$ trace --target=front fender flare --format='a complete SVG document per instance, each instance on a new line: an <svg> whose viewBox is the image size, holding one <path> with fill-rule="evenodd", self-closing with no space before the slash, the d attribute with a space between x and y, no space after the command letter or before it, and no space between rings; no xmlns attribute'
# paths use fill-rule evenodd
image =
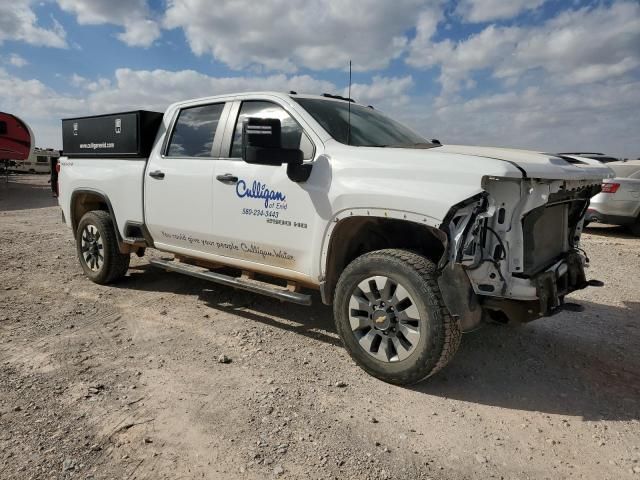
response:
<svg viewBox="0 0 640 480"><path fill-rule="evenodd" d="M329 248L331 243L331 238L334 231L337 226L342 220L355 217L383 218L401 220L412 222L421 225L439 229L442 221L425 214L395 210L375 208L356 208L352 209L346 209L336 213L328 224L323 237L320 260L320 279L322 282L325 278L327 269Z"/></svg>

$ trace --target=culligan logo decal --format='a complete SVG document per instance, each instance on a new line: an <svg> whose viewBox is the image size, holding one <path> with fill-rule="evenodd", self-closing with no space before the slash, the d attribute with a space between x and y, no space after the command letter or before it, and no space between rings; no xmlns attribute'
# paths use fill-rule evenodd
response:
<svg viewBox="0 0 640 480"><path fill-rule="evenodd" d="M284 202L286 199L286 195L279 191L269 189L268 186L257 181L253 181L252 185L249 188L244 180L239 180L236 185L236 195L241 198L247 197L249 198L264 199L264 205L267 209L270 201L275 201Z"/></svg>

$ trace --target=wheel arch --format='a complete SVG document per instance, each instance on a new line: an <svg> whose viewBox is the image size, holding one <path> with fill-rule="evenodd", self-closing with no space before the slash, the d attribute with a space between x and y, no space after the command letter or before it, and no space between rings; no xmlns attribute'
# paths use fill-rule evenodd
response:
<svg viewBox="0 0 640 480"><path fill-rule="evenodd" d="M122 244L122 238L117 224L117 220L111 202L106 194L100 191L91 189L77 189L72 192L70 204L70 219L73 232L75 233L82 217L90 211L99 210L107 211L110 215L118 242Z"/></svg>
<svg viewBox="0 0 640 480"><path fill-rule="evenodd" d="M321 254L321 293L323 303L330 305L333 301L335 288L341 273L352 260L365 253L388 248L404 248L419 252L437 264L445 251L447 242L446 234L438 228L441 224L438 220L428 216L408 212L371 209L346 210L335 216L330 223L324 238Z"/></svg>

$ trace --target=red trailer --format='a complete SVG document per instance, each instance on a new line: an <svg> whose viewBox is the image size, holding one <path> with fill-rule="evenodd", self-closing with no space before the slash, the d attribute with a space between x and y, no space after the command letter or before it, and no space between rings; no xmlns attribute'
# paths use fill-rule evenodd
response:
<svg viewBox="0 0 640 480"><path fill-rule="evenodd" d="M33 134L28 125L17 117L13 115L2 112L0 112L0 160L24 160L29 157L33 148Z"/></svg>
<svg viewBox="0 0 640 480"><path fill-rule="evenodd" d="M9 161L22 161L28 159L32 152L34 144L32 131L28 125L16 116L4 112L0 112L0 166L8 176Z"/></svg>

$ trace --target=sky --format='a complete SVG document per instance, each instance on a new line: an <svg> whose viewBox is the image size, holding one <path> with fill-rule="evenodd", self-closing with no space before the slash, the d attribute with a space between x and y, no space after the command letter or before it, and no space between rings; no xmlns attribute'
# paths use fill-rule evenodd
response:
<svg viewBox="0 0 640 480"><path fill-rule="evenodd" d="M630 158L640 157L640 0L535 0L265 0L0 0L0 110L18 115L32 127L39 147L61 148L60 118L139 109L164 110L171 102L219 94L262 90L297 91L301 93L347 93L349 60L353 65L352 97L398 119L424 135L447 143L515 147L549 152L594 151Z"/></svg>

